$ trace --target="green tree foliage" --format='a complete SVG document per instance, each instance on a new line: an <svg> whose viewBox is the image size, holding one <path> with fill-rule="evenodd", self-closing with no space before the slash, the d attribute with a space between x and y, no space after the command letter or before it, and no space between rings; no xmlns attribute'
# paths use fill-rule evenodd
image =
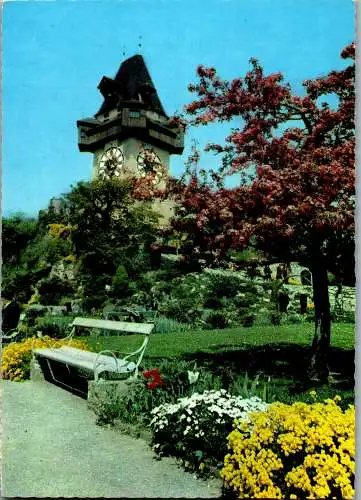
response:
<svg viewBox="0 0 361 500"><path fill-rule="evenodd" d="M38 285L38 289L40 297L40 303L44 305L51 305L58 304L62 298L62 297L73 294L73 289L71 285L66 281L62 280L58 277L54 277L52 278L46 278L40 281Z"/></svg>
<svg viewBox="0 0 361 500"><path fill-rule="evenodd" d="M2 219L2 293L5 297L22 301L26 301L31 296L31 287L34 282L33 273L28 271L23 264L23 257L27 247L33 242L36 237L37 231L37 222L36 218L28 217L20 212L11 216Z"/></svg>
<svg viewBox="0 0 361 500"><path fill-rule="evenodd" d="M69 193L65 196L68 213L68 222L72 228L71 236L79 264L79 275L87 308L98 307L107 297L104 285L110 285L119 265L123 265L131 280L147 267L148 250L155 240L158 226L158 215L151 209L151 205L144 202L137 202L132 197L132 182L116 180L95 180L90 182L81 182Z"/></svg>
<svg viewBox="0 0 361 500"><path fill-rule="evenodd" d="M124 265L120 264L117 268L117 269L112 281L112 287L114 295L122 297L126 294L129 288L129 278L128 274Z"/></svg>
<svg viewBox="0 0 361 500"><path fill-rule="evenodd" d="M37 231L37 220L32 217L28 217L20 212L9 217L2 219L2 253L3 263L7 265L18 265L23 251L35 236Z"/></svg>

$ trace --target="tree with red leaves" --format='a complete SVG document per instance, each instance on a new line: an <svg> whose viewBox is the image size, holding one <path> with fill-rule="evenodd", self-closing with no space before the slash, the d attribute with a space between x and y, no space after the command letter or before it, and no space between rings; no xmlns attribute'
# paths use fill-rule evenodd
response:
<svg viewBox="0 0 361 500"><path fill-rule="evenodd" d="M355 68L353 60L345 69L331 72L326 76L303 82L305 96L295 96L280 73L266 75L258 62L251 58L251 70L243 77L229 82L221 79L214 68L198 67L198 82L188 88L197 98L186 107L189 125L201 125L217 122L232 121L242 125L233 129L223 145L209 144L206 149L222 154L222 164L218 172L211 174L218 181L216 186L205 182L195 170L186 185L180 182L172 187L172 195L177 197L179 205L173 227L189 234L188 244L193 254L201 255L212 252L213 256L222 257L230 249L243 249L252 243L269 255L285 262L297 261L309 268L312 274L315 311L315 328L309 374L313 380L325 381L328 377L327 355L330 343L331 321L327 271L331 270L338 275L353 261L355 186L354 153L355 145L355 126L354 122L355 90L354 86ZM243 173L242 182L236 188L225 188L222 182L224 176ZM355 60L355 47L353 43L342 51L341 58ZM331 94L333 105L322 100Z"/></svg>

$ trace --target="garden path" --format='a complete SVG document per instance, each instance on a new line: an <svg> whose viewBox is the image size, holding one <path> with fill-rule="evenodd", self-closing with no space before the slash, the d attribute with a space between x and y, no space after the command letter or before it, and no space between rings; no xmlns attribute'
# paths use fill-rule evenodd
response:
<svg viewBox="0 0 361 500"><path fill-rule="evenodd" d="M145 441L124 435L112 429L95 426L95 415L88 409L86 401L50 383L28 381L21 383L6 381L1 381L2 405L2 496L9 497L113 497L142 498L158 497L205 498L220 497L220 480L203 481L184 471L170 458L164 458L160 461L154 460L152 451Z"/></svg>

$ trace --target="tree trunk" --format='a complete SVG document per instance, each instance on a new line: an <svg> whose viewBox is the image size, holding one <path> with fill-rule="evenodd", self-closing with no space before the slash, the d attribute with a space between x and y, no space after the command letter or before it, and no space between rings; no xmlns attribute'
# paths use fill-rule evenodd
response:
<svg viewBox="0 0 361 500"><path fill-rule="evenodd" d="M329 374L328 359L331 335L331 319L328 286L327 268L321 259L313 262L311 269L313 282L313 291L315 311L315 332L311 349L311 358L308 373L310 380L323 383L327 382Z"/></svg>

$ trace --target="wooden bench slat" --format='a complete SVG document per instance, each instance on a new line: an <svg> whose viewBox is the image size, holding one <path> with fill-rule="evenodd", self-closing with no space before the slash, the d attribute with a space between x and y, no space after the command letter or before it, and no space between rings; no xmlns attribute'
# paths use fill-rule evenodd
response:
<svg viewBox="0 0 361 500"><path fill-rule="evenodd" d="M114 358L108 355L95 353L96 352L87 351L72 347L63 346L58 349L65 355L68 355L72 357L76 360L79 359L90 360L94 363L97 358L98 362L105 363L113 363L115 366L115 358ZM116 358L117 359L118 367L129 363L125 360L120 358Z"/></svg>
<svg viewBox="0 0 361 500"><path fill-rule="evenodd" d="M36 355L50 359L54 361L58 361L69 365L75 367L84 368L84 369L92 371L93 369L94 362L90 360L80 359L75 359L69 356L64 353L60 352L60 349L54 349L45 348L41 349L36 349L32 352Z"/></svg>
<svg viewBox="0 0 361 500"><path fill-rule="evenodd" d="M77 317L71 324L72 327L80 326L90 328L96 328L115 331L123 332L144 334L149 335L154 328L154 323L132 323L116 321Z"/></svg>
<svg viewBox="0 0 361 500"><path fill-rule="evenodd" d="M34 349L34 354L78 368L82 368L90 371L94 371L94 363L98 354L87 351L83 351L73 348L61 348L57 349L43 348ZM127 362L121 359L117 359L117 366L113 357L101 355L97 358L99 363L105 371L118 372L117 367L121 370L129 365L130 369L124 371L131 371L135 365L133 362Z"/></svg>

